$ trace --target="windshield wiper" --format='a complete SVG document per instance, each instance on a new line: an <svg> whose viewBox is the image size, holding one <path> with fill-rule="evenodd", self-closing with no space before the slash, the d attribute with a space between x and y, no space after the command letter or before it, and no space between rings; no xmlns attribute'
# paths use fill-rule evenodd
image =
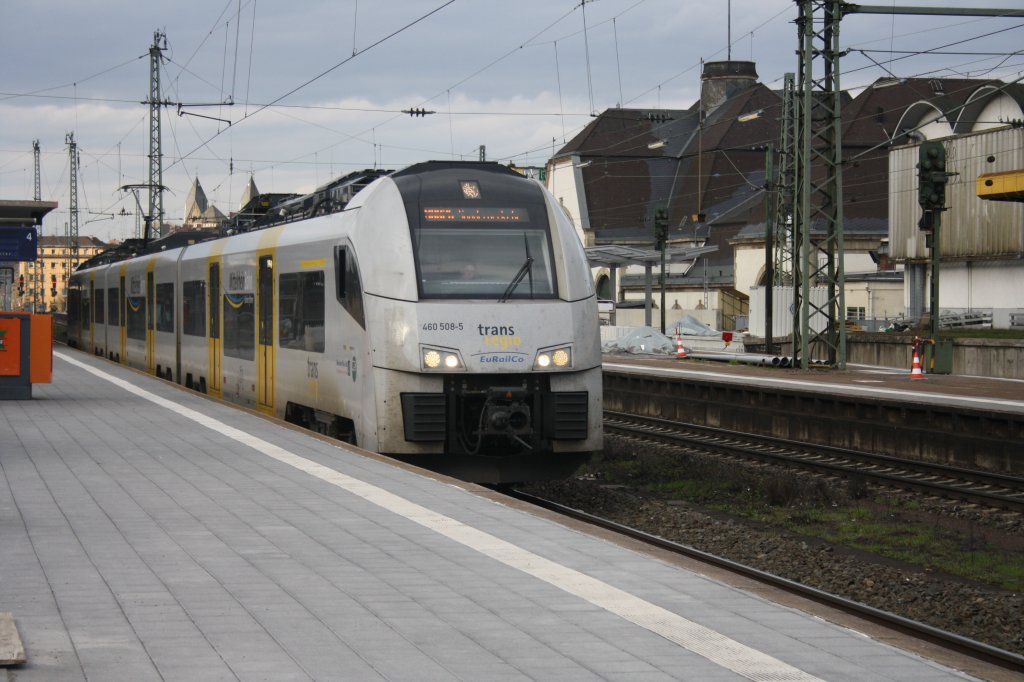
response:
<svg viewBox="0 0 1024 682"><path fill-rule="evenodd" d="M530 294L531 300L533 297L533 289L532 266L534 260L530 253L529 246L526 233L524 231L524 246L526 254L526 259L504 292L498 303L504 303L509 299L516 288L525 276L529 275Z"/></svg>

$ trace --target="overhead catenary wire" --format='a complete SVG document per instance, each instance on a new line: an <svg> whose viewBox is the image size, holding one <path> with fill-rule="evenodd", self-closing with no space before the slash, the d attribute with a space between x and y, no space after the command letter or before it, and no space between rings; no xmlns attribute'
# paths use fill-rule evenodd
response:
<svg viewBox="0 0 1024 682"><path fill-rule="evenodd" d="M304 88L336 70L358 56L380 45L421 22L455 2L455 0L447 0L435 8L379 39L354 55L344 59L318 74L294 87L276 98L269 103L261 106L251 113L247 113L236 125L260 113L270 107L298 92ZM194 151L204 147L216 137L220 135L222 131L218 132L197 146ZM189 156L186 154L183 158L172 163L168 168L172 167Z"/></svg>
<svg viewBox="0 0 1024 682"><path fill-rule="evenodd" d="M453 109L449 115L453 117L462 115L473 116L498 115L530 115L539 116L548 115L569 116L578 115L576 114L570 114L561 107L558 109L562 109L556 113L552 112L520 112L508 111L500 112L496 111L492 112L477 112L471 111L472 107L468 107L463 111L456 111ZM302 107L302 104L293 105L286 102L280 102L274 108L280 108L287 107L293 111ZM381 145L377 149L381 149L386 146L390 149L414 149L415 145ZM591 20L593 16L593 12L590 12L591 16L587 16L589 28L593 29L594 25ZM193 158L197 155L202 156L208 156L204 149L192 154ZM316 121L304 121L304 124L311 125L315 125ZM563 140L567 136L567 132L563 127ZM179 133L184 140L183 132L184 134L185 129L181 129ZM84 98L78 98L80 102L85 102L89 100L83 97ZM236 26L236 30L238 25L239 17L235 16ZM197 126L194 125L195 121L190 124L191 128L195 129ZM236 0L236 3L241 6L240 0ZM385 111L381 113L392 113L394 112ZM510 150L502 150L504 154ZM561 119L567 123L568 119ZM447 95L451 90L446 90ZM255 9L255 3L251 3ZM248 96L244 99L248 102ZM179 155L182 150L178 149ZM345 139L352 139L350 136ZM276 161L271 160L271 164ZM582 107L577 107L578 109L582 109ZM339 110L343 110L341 107ZM352 110L356 110L354 107ZM490 147L488 151L491 151ZM313 165L319 165L318 163ZM578 114L582 115L586 114ZM251 66L251 59L250 64Z"/></svg>

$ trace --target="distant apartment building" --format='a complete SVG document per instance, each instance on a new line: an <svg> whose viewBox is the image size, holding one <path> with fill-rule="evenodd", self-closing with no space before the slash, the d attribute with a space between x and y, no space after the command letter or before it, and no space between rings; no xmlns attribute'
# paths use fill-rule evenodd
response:
<svg viewBox="0 0 1024 682"><path fill-rule="evenodd" d="M18 263L14 277L13 303L16 310L34 310L38 312L64 312L66 304L66 287L69 274L81 263L107 248L108 244L90 236L79 237L77 254L73 254L66 237L60 236L42 236L38 241L36 261Z"/></svg>

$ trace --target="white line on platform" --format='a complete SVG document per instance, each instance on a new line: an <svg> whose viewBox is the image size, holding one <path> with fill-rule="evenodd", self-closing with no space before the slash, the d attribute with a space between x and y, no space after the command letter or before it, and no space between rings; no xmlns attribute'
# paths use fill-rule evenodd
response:
<svg viewBox="0 0 1024 682"><path fill-rule="evenodd" d="M667 639L747 679L761 681L808 682L819 679L768 655L602 581L547 559L499 538L403 498L381 488L326 467L173 401L154 394L59 352L55 356L146 400L165 408L281 462L349 492L504 564L528 574L589 602Z"/></svg>

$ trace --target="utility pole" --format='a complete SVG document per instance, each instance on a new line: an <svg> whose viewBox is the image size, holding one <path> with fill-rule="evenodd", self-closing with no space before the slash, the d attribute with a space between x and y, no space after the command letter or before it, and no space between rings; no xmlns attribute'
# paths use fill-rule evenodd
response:
<svg viewBox="0 0 1024 682"><path fill-rule="evenodd" d="M919 204L922 209L922 216L918 224L919 228L926 233L926 246L930 249L931 261L931 290L930 294L931 332L933 340L939 336L939 315L940 237L941 215L945 209L945 191L949 175L946 171L946 154L944 144L939 141L923 141L919 148L918 178L919 182Z"/></svg>
<svg viewBox="0 0 1024 682"><path fill-rule="evenodd" d="M663 205L656 209L654 220L656 245L656 249L660 251L661 262L660 275L660 314L661 330L662 334L666 334L666 255L668 236L668 214L667 210Z"/></svg>
<svg viewBox="0 0 1024 682"><path fill-rule="evenodd" d="M776 203L774 197L776 188L773 176L773 157L775 152L773 143L769 143L766 148L765 159L765 180L764 184L765 196L764 202L765 214L765 330L765 353L771 356L774 333L773 325L775 276L774 271L774 248Z"/></svg>
<svg viewBox="0 0 1024 682"><path fill-rule="evenodd" d="M149 169L149 209L148 214L155 223L157 232L161 237L163 229L163 194L160 108L162 104L159 73L162 60L162 52L166 47L166 35L157 30L154 34L153 44L150 49L150 84L148 102L150 110Z"/></svg>
<svg viewBox="0 0 1024 682"><path fill-rule="evenodd" d="M67 304L67 282L73 267L77 265L79 237L77 177L79 168L79 155L73 132L66 134L66 142L69 147L69 177L70 181L69 194L69 221L67 225L67 254L65 271L63 277L65 308Z"/></svg>

